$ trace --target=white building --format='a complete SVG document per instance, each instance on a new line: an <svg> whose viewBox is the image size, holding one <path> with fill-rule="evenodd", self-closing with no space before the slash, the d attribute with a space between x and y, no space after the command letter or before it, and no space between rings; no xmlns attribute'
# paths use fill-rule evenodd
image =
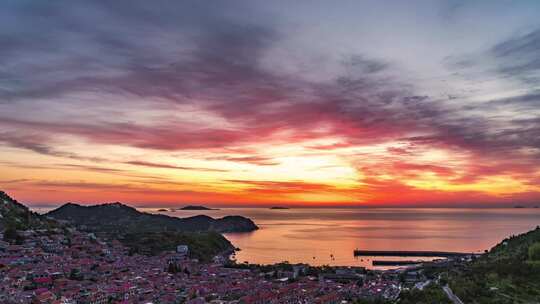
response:
<svg viewBox="0 0 540 304"><path fill-rule="evenodd" d="M176 249L176 251L178 254L187 256L189 252L189 247L186 245L178 245Z"/></svg>

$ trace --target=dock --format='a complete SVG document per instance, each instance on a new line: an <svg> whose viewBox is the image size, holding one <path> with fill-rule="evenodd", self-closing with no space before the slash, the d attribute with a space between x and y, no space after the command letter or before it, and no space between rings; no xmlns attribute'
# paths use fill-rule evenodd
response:
<svg viewBox="0 0 540 304"><path fill-rule="evenodd" d="M395 251L373 250L360 250L356 249L358 250L354 250L354 256L379 256L402 257L443 257L447 258L452 257L462 257L471 255L475 255L472 253L455 252L437 251Z"/></svg>
<svg viewBox="0 0 540 304"><path fill-rule="evenodd" d="M425 263L425 261L415 261L407 260L409 261L395 260L391 261L387 260L373 260L372 263L373 266L401 266L416 265Z"/></svg>

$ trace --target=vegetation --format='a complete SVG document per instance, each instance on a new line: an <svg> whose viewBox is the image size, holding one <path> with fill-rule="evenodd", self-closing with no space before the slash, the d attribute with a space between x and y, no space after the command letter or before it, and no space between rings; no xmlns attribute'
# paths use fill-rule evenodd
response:
<svg viewBox="0 0 540 304"><path fill-rule="evenodd" d="M16 240L14 231L18 230L37 229L49 229L59 227L57 223L29 210L27 207L8 196L5 192L0 191L0 230L6 230L10 235L7 240L11 241Z"/></svg>
<svg viewBox="0 0 540 304"><path fill-rule="evenodd" d="M22 244L24 240L24 238L20 235L17 232L17 230L11 227L8 227L4 232L4 236L3 240L9 243L14 243L18 245Z"/></svg>
<svg viewBox="0 0 540 304"><path fill-rule="evenodd" d="M540 268L536 258L538 257L540 237L540 227L519 236L513 236L505 240L496 246L488 253L462 268L451 269L449 275L450 286L458 297L466 303L536 303L540 302Z"/></svg>
<svg viewBox="0 0 540 304"><path fill-rule="evenodd" d="M389 304L393 303L379 298L375 299L359 299L353 302L355 304Z"/></svg>
<svg viewBox="0 0 540 304"><path fill-rule="evenodd" d="M439 285L431 283L422 290L415 289L408 291L403 291L400 295L400 304L431 304L435 303L440 304L450 304L452 303Z"/></svg>
<svg viewBox="0 0 540 304"><path fill-rule="evenodd" d="M532 261L540 261L540 242L537 242L535 243L529 247L529 260Z"/></svg>
<svg viewBox="0 0 540 304"><path fill-rule="evenodd" d="M129 249L131 254L136 253L150 255L155 255L165 251L175 250L177 245L188 245L190 257L204 261L208 261L216 255L228 251L232 251L234 248L230 242L220 234L215 232L194 233L188 232L172 232L168 231L166 232L127 233L121 240Z"/></svg>

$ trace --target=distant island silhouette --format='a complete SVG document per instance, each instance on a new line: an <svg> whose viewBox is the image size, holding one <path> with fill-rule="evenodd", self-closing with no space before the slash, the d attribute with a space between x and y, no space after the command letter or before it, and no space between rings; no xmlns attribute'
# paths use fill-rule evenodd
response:
<svg viewBox="0 0 540 304"><path fill-rule="evenodd" d="M283 210L290 209L289 207L277 206L272 206L274 207L270 207L269 209L276 210Z"/></svg>
<svg viewBox="0 0 540 304"><path fill-rule="evenodd" d="M219 210L219 209L204 207L206 206L194 205L189 205L178 209L181 210Z"/></svg>

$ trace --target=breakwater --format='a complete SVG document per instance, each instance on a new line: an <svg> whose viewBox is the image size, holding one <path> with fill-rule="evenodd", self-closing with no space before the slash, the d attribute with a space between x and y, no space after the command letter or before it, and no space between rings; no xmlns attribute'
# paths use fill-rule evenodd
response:
<svg viewBox="0 0 540 304"><path fill-rule="evenodd" d="M381 256L404 257L461 257L471 255L472 253L455 252L437 251L394 251L372 250L354 250L354 256Z"/></svg>
<svg viewBox="0 0 540 304"><path fill-rule="evenodd" d="M424 263L424 261L397 261L379 260L373 260L372 263L373 266L400 266L415 265Z"/></svg>

